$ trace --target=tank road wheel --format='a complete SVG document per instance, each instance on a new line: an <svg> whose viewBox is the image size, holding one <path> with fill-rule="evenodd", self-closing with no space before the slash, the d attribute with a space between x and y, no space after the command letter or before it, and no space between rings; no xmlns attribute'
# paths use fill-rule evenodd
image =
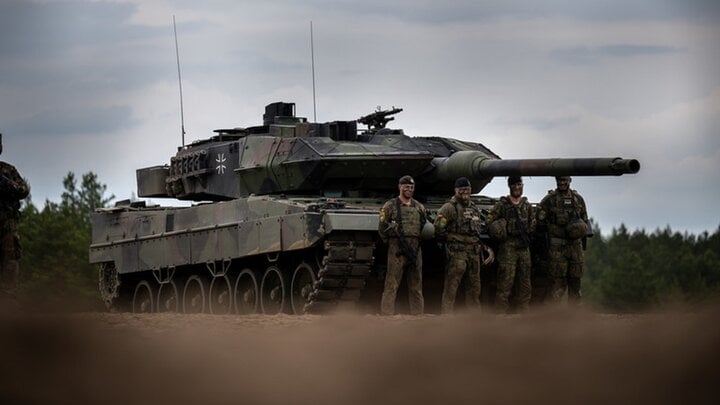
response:
<svg viewBox="0 0 720 405"><path fill-rule="evenodd" d="M304 307L308 302L310 293L314 290L314 284L317 280L316 275L311 266L306 263L301 263L294 271L291 286L291 291L290 296L292 308L294 314L305 314Z"/></svg>
<svg viewBox="0 0 720 405"><path fill-rule="evenodd" d="M228 314L232 311L233 307L231 291L232 291L230 280L227 276L221 276L219 277L214 277L210 285L209 292L209 309L211 314Z"/></svg>
<svg viewBox="0 0 720 405"><path fill-rule="evenodd" d="M184 313L201 313L205 312L206 306L206 300L207 284L204 279L197 275L193 275L188 278L185 284L183 292L182 307Z"/></svg>
<svg viewBox="0 0 720 405"><path fill-rule="evenodd" d="M157 302L157 312L179 312L180 308L180 303L177 285L175 281L170 281L170 282L161 284L159 288Z"/></svg>
<svg viewBox="0 0 720 405"><path fill-rule="evenodd" d="M254 272L250 269L244 269L239 274L236 280L234 288L234 297L235 313L243 315L257 313L258 307L258 299L259 295L258 290L258 283Z"/></svg>
<svg viewBox="0 0 720 405"><path fill-rule="evenodd" d="M274 265L265 270L262 280L260 290L260 301L262 313L267 314L275 314L282 313L286 302L286 283L280 269Z"/></svg>
<svg viewBox="0 0 720 405"><path fill-rule="evenodd" d="M154 294L153 288L147 280L143 280L137 284L133 295L132 308L132 313L151 313L155 311Z"/></svg>

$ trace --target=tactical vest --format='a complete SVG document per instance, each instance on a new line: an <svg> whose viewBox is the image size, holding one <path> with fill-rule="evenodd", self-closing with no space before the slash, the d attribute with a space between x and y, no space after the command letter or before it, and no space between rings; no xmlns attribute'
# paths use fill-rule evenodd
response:
<svg viewBox="0 0 720 405"><path fill-rule="evenodd" d="M395 214L399 224L399 229L402 229L402 235L409 237L415 237L419 238L425 221L424 216L416 205L416 202L413 198L410 205L404 205L397 198L394 205L396 213ZM397 213L398 205L401 212Z"/></svg>
<svg viewBox="0 0 720 405"><path fill-rule="evenodd" d="M452 222L448 228L448 241L459 241L467 243L477 243L479 240L479 234L481 227L480 212L471 201L467 207L454 200L450 203L454 205L456 216L455 221Z"/></svg>
<svg viewBox="0 0 720 405"><path fill-rule="evenodd" d="M564 196L553 189L549 197L551 203L548 221L548 229L551 236L562 238L567 238L566 226L576 219L581 218L582 205L576 192L571 190L571 196Z"/></svg>
<svg viewBox="0 0 720 405"><path fill-rule="evenodd" d="M502 214L507 222L507 231L508 236L512 236L517 229L523 229L530 230L530 211L531 207L526 198L523 198L518 206L516 206L506 197L501 197L499 201L503 202L501 206L503 211ZM520 226L516 223L520 221Z"/></svg>

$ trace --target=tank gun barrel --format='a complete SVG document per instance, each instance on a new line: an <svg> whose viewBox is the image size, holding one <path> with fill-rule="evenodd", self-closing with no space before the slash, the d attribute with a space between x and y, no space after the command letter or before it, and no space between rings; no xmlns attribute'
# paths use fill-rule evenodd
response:
<svg viewBox="0 0 720 405"><path fill-rule="evenodd" d="M630 174L639 172L640 166L637 159L613 158L566 158L498 160L486 159L479 164L479 170L483 175L502 176L516 175L535 176L600 176Z"/></svg>
<svg viewBox="0 0 720 405"><path fill-rule="evenodd" d="M514 159L500 159L492 158L477 151L459 151L447 157L433 159L433 164L437 170L432 171L428 180L448 184L460 176L483 181L473 182L474 193L478 191L493 177L517 175L524 176L615 176L636 173L640 170L640 162L635 159L624 159L619 157L581 158ZM479 188L475 190L475 184L480 184Z"/></svg>

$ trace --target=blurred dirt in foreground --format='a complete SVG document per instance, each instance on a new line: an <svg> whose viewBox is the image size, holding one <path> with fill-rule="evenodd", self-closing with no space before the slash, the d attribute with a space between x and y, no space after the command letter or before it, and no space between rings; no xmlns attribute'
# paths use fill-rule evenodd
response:
<svg viewBox="0 0 720 405"><path fill-rule="evenodd" d="M720 398L720 305L700 311L621 316L555 309L519 316L473 315L408 317L352 316L229 316L158 314L147 315L92 313L65 315L51 314L0 315L0 404L52 403L57 404L101 403L110 404L259 403L323 403L346 404L390 403L396 404L489 402L582 403L717 403Z"/></svg>

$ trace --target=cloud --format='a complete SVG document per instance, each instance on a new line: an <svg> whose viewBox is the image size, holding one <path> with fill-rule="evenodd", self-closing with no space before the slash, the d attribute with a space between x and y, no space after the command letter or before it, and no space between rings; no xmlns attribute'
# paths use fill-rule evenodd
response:
<svg viewBox="0 0 720 405"><path fill-rule="evenodd" d="M629 58L643 56L647 56L668 54L685 52L687 50L670 46L641 45L625 44L617 44L615 45L609 45L593 47L578 47L555 49L550 52L551 57L563 63L574 64L589 64L601 62L609 58Z"/></svg>
<svg viewBox="0 0 720 405"><path fill-rule="evenodd" d="M23 119L7 124L5 129L10 133L17 135L50 136L55 137L59 136L97 134L106 134L133 127L137 123L133 116L129 106L113 106L104 108L90 108L76 109L60 107L52 110L43 110Z"/></svg>
<svg viewBox="0 0 720 405"><path fill-rule="evenodd" d="M177 16L188 142L209 136L214 128L260 124L264 105L276 101L296 102L298 115L312 117L309 22L314 21L318 121L354 119L380 105L406 108L393 124L410 135L436 135L481 142L505 158L615 156L640 158L643 168L638 175L607 178L577 179L575 184L588 199L594 216L608 229L623 220L630 225L700 228L699 219L713 216L717 210L705 206L703 182L713 181L720 141L717 90L720 86L719 23L720 2L651 0L593 2L564 0L530 1L329 0L290 1L219 0L210 2L157 0L105 1L0 1L0 125L8 137L4 159L14 160L22 173L30 178L36 198L58 198L62 173L95 171L115 195L125 198L134 187L134 169L168 162L180 143L178 86L171 15ZM693 212L673 213L674 200L667 197L668 182L694 203ZM526 190L535 202L554 186L550 177L528 180ZM502 178L498 188L488 187L486 194L496 196L508 192Z"/></svg>
<svg viewBox="0 0 720 405"><path fill-rule="evenodd" d="M14 79L1 82L4 87L26 87L30 84L39 85L66 83L76 83L83 79L95 86L123 79L133 78L141 84L158 69L152 62L152 56L165 47L165 41L172 38L169 27L158 28L133 24L128 22L137 8L130 3L74 1L50 2L16 1L0 1L0 74Z"/></svg>
<svg viewBox="0 0 720 405"><path fill-rule="evenodd" d="M563 112L558 115L557 114L543 117L528 117L520 120L504 119L497 119L494 124L498 126L518 126L523 127L525 126L537 131L549 131L579 123L582 118L577 112Z"/></svg>
<svg viewBox="0 0 720 405"><path fill-rule="evenodd" d="M135 6L128 3L116 3L79 1L45 2L7 0L0 3L0 53L6 57L47 58L57 57L71 50L89 46L95 46L122 41L130 41L158 35L158 29L128 24L127 21L135 11Z"/></svg>
<svg viewBox="0 0 720 405"><path fill-rule="evenodd" d="M550 18L573 19L589 21L644 21L660 19L689 19L707 21L717 21L720 17L720 3L710 0L692 0L681 2L666 0L608 0L601 2L569 0L546 0L541 3L518 0L450 0L442 3L432 0L407 0L403 1L367 0L360 2L352 0L316 1L304 2L319 9L325 8L352 14L362 17L371 17L383 19L393 18L414 23L446 24L467 22L492 21L503 19L543 19Z"/></svg>

